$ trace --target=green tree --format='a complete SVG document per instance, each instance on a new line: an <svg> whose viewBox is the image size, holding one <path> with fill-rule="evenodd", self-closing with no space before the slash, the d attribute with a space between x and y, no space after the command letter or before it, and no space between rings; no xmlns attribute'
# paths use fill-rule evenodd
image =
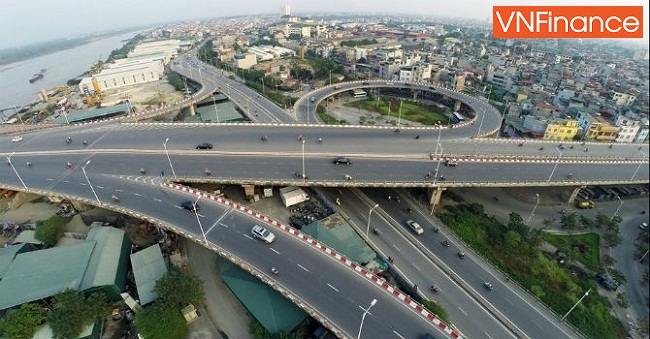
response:
<svg viewBox="0 0 650 339"><path fill-rule="evenodd" d="M547 218L543 220L543 224L545 229L549 229L555 222L555 219L553 218Z"/></svg>
<svg viewBox="0 0 650 339"><path fill-rule="evenodd" d="M575 214L563 214L560 221L562 228L570 231L575 229L577 225L577 219Z"/></svg>
<svg viewBox="0 0 650 339"><path fill-rule="evenodd" d="M613 263L616 263L616 259L609 255L604 255L603 260L603 264L607 266L611 266L615 264Z"/></svg>
<svg viewBox="0 0 650 339"><path fill-rule="evenodd" d="M183 307L190 303L195 304L202 303L205 297L202 281L199 278L192 274L172 266L168 272L163 277L157 281L154 289L161 297L164 302L174 307Z"/></svg>
<svg viewBox="0 0 650 339"><path fill-rule="evenodd" d="M605 242L606 246L611 247L615 247L619 245L622 241L622 239L617 230L616 232L610 231L606 231L603 235L603 239Z"/></svg>
<svg viewBox="0 0 650 339"><path fill-rule="evenodd" d="M136 313L134 320L136 326L141 334L146 338L156 338L183 339L187 337L188 327L186 322L178 308L159 300L151 306L144 309L143 311Z"/></svg>
<svg viewBox="0 0 650 339"><path fill-rule="evenodd" d="M0 319L0 337L12 338L32 338L37 329L45 320L47 313L46 309L35 303L25 303L18 309L8 311L4 317Z"/></svg>
<svg viewBox="0 0 650 339"><path fill-rule="evenodd" d="M424 307L430 312L434 314L441 320L444 322L449 322L449 317L447 311L438 303L432 300L429 300L425 299L420 301L423 307Z"/></svg>
<svg viewBox="0 0 650 339"><path fill-rule="evenodd" d="M70 289L55 295L52 299L52 309L47 318L55 338L75 338L80 334L84 327L91 323L96 318L108 314L110 307L105 297L97 293L93 293L86 299L81 292Z"/></svg>
<svg viewBox="0 0 650 339"><path fill-rule="evenodd" d="M44 221L39 221L34 235L36 239L40 241L44 244L49 247L54 246L62 235L66 220L65 218L61 216L55 215Z"/></svg>
<svg viewBox="0 0 650 339"><path fill-rule="evenodd" d="M627 280L625 275L619 270L612 268L610 269L610 273L612 276L612 278L616 283L620 285L624 284Z"/></svg>

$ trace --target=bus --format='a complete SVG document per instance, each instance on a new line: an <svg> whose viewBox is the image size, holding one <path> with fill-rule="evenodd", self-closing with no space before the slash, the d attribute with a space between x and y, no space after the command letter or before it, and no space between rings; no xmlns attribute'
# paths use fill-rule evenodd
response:
<svg viewBox="0 0 650 339"><path fill-rule="evenodd" d="M465 119L460 113L456 112L455 112L452 114L451 121L456 124L461 123L465 121Z"/></svg>
<svg viewBox="0 0 650 339"><path fill-rule="evenodd" d="M367 97L367 93L364 91L360 89L353 89L351 92L352 96L355 98L363 98Z"/></svg>

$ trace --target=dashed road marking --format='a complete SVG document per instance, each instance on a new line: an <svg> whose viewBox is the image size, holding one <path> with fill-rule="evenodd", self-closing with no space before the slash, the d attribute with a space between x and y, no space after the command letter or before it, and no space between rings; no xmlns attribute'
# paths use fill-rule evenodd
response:
<svg viewBox="0 0 650 339"><path fill-rule="evenodd" d="M458 308L463 314L467 316L468 315L467 312L462 309L463 308L458 307Z"/></svg>
<svg viewBox="0 0 650 339"><path fill-rule="evenodd" d="M309 272L309 270L305 267L299 264L297 266L307 272Z"/></svg>
<svg viewBox="0 0 650 339"><path fill-rule="evenodd" d="M399 337L400 338L405 339L405 337L401 335L401 334L394 330L393 329L393 333Z"/></svg>
<svg viewBox="0 0 650 339"><path fill-rule="evenodd" d="M273 248L269 248L269 249L277 254L279 254L281 253Z"/></svg>
<svg viewBox="0 0 650 339"><path fill-rule="evenodd" d="M134 193L135 196L142 197L142 194L138 193Z"/></svg>
<svg viewBox="0 0 650 339"><path fill-rule="evenodd" d="M162 202L162 200L157 198L152 199L157 202Z"/></svg>
<svg viewBox="0 0 650 339"><path fill-rule="evenodd" d="M331 284L327 283L328 287L329 287L333 290L337 292L339 292L339 290L333 286Z"/></svg>

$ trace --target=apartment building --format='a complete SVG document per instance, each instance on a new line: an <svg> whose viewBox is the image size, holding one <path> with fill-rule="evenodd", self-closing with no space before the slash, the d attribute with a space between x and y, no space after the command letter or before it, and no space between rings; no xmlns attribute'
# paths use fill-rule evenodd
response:
<svg viewBox="0 0 650 339"><path fill-rule="evenodd" d="M580 127L578 125L578 121L573 119L568 119L568 120L549 122L547 125L546 130L544 134L543 139L548 140L556 140L565 141L572 140L578 135L580 131Z"/></svg>
<svg viewBox="0 0 650 339"><path fill-rule="evenodd" d="M631 106L634 102L636 98L636 96L628 93L616 92L614 92L611 98L617 106Z"/></svg>

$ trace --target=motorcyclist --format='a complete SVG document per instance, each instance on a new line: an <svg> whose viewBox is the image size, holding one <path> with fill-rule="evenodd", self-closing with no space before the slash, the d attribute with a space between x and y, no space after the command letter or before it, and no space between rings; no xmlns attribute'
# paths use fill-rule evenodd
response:
<svg viewBox="0 0 650 339"><path fill-rule="evenodd" d="M212 174L212 171L208 168L205 169L205 174L209 176L210 175Z"/></svg>
<svg viewBox="0 0 650 339"><path fill-rule="evenodd" d="M272 273L277 275L279 272L276 267L272 267L271 270Z"/></svg>
<svg viewBox="0 0 650 339"><path fill-rule="evenodd" d="M31 167L32 165L32 163L28 161L26 163L27 167Z"/></svg>
<svg viewBox="0 0 650 339"><path fill-rule="evenodd" d="M72 168L72 164L70 162L66 162L66 166L69 168Z"/></svg>
<svg viewBox="0 0 650 339"><path fill-rule="evenodd" d="M146 174L146 171L144 167L141 167L140 172L142 174Z"/></svg>

